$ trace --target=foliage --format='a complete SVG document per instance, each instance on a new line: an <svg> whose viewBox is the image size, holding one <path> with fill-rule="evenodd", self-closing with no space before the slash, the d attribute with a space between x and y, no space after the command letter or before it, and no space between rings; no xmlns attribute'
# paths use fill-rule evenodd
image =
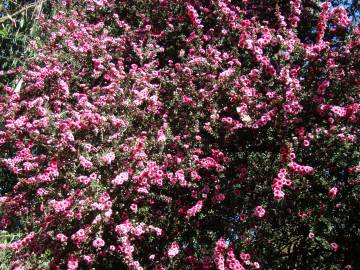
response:
<svg viewBox="0 0 360 270"><path fill-rule="evenodd" d="M51 6L49 1L42 0L28 1L21 0L19 1L0 1L0 45L1 49L0 60L0 70L7 70L9 74L1 79L3 83L8 83L12 82L13 84L17 82L14 78L12 71L22 65L24 58L33 56L31 51L28 46L29 40L36 40L40 43L39 36L39 29L35 18L41 15L50 15L51 11Z"/></svg>
<svg viewBox="0 0 360 270"><path fill-rule="evenodd" d="M8 232L20 232L23 237L0 248L12 253L11 266L32 269L347 269L359 267L360 211L359 90L359 26L351 23L357 13L352 5L331 6L330 2L305 1L223 1L134 0L126 1L104 0L70 1L57 2L57 14L49 18L39 17L40 37L30 42L33 57L27 59L16 75L24 79L20 89L3 85L0 102L0 172L8 181L0 200L2 216L0 226ZM354 15L348 18L347 9Z"/></svg>

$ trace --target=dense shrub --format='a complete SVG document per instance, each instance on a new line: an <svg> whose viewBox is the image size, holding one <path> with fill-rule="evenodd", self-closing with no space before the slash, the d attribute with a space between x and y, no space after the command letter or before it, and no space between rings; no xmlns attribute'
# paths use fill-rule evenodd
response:
<svg viewBox="0 0 360 270"><path fill-rule="evenodd" d="M21 90L2 85L0 105L0 165L9 185L1 198L1 229L22 233L23 237L1 248L12 251L12 267L20 269L345 269L360 267L360 222L359 94L360 28L349 19L345 7L310 0L272 1L133 0L127 1L101 0L67 1L58 3L58 13L50 20L40 19L44 44L30 43L36 56L27 61L18 72L24 80Z"/></svg>

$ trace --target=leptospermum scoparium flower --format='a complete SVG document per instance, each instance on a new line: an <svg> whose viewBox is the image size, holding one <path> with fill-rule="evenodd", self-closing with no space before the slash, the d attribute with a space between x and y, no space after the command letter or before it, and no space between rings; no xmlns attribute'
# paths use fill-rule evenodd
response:
<svg viewBox="0 0 360 270"><path fill-rule="evenodd" d="M0 245L13 263L8 267L63 269L217 269L296 269L359 267L358 244L360 240L358 216L360 206L359 101L360 31L355 22L358 15L353 6L333 2L299 0L285 1L245 0L241 1L191 1L157 0L117 1L110 0L53 1L54 13L50 18L38 17L40 36L28 43L33 53L17 70L0 72L9 81L23 78L21 89L15 91L12 84L0 86L0 172L4 185L0 191L0 230L20 233L16 240Z"/></svg>

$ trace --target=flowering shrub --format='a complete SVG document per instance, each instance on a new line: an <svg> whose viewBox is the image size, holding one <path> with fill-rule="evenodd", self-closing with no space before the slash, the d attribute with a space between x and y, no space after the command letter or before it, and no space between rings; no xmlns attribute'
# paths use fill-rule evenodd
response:
<svg viewBox="0 0 360 270"><path fill-rule="evenodd" d="M360 28L352 24L344 7L309 0L277 1L228 1L133 0L129 1L99 0L67 1L57 3L58 13L49 20L40 19L44 44L30 43L36 56L28 60L18 72L25 82L19 92L2 84L0 104L0 160L1 172L11 185L1 196L1 229L21 232L23 237L0 248L12 251L12 267L30 269L338 269L359 267L360 211L359 101Z"/></svg>

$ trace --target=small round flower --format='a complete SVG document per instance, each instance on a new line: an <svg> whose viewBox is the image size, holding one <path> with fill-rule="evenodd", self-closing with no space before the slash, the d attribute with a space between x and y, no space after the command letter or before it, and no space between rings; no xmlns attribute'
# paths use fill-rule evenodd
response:
<svg viewBox="0 0 360 270"><path fill-rule="evenodd" d="M254 269L260 269L260 264L258 262L254 262L253 265Z"/></svg>
<svg viewBox="0 0 360 270"><path fill-rule="evenodd" d="M330 244L331 246L331 248L333 252L337 252L337 251L339 247L337 243L334 242Z"/></svg>
<svg viewBox="0 0 360 270"><path fill-rule="evenodd" d="M90 264L94 261L94 257L91 255L85 255L82 257L84 261L88 264Z"/></svg>
<svg viewBox="0 0 360 270"><path fill-rule="evenodd" d="M78 268L78 259L76 257L72 257L68 260L67 264L68 270L74 270Z"/></svg>
<svg viewBox="0 0 360 270"><path fill-rule="evenodd" d="M171 258L175 256L179 253L179 244L175 242L173 242L167 252L167 255Z"/></svg>
<svg viewBox="0 0 360 270"><path fill-rule="evenodd" d="M98 238L94 240L92 244L94 246L92 247L98 248L103 247L105 244L104 240L100 238Z"/></svg>
<svg viewBox="0 0 360 270"><path fill-rule="evenodd" d="M56 239L60 241L61 242L66 242L68 238L67 236L61 233L60 233L56 235Z"/></svg>
<svg viewBox="0 0 360 270"><path fill-rule="evenodd" d="M121 173L115 177L116 178L112 180L112 184L116 186L118 185L122 185L124 182L128 181L129 176L128 173L129 172L123 172Z"/></svg>
<svg viewBox="0 0 360 270"><path fill-rule="evenodd" d="M266 211L262 206L257 206L255 210L255 211L254 215L259 218L261 218L265 215Z"/></svg>
<svg viewBox="0 0 360 270"><path fill-rule="evenodd" d="M312 240L315 238L315 234L312 232L311 232L308 234L308 238Z"/></svg>
<svg viewBox="0 0 360 270"><path fill-rule="evenodd" d="M115 160L115 154L113 152L109 152L111 153L108 153L102 157L102 161L109 165Z"/></svg>
<svg viewBox="0 0 360 270"><path fill-rule="evenodd" d="M131 212L132 210L135 214L136 213L138 209L137 204L134 204L134 203L130 205Z"/></svg>
<svg viewBox="0 0 360 270"><path fill-rule="evenodd" d="M85 236L85 230L83 229L79 229L76 233L77 236L81 237Z"/></svg>
<svg viewBox="0 0 360 270"><path fill-rule="evenodd" d="M328 193L328 195L331 199L335 199L336 195L337 195L338 189L335 187L334 187L330 189Z"/></svg>

